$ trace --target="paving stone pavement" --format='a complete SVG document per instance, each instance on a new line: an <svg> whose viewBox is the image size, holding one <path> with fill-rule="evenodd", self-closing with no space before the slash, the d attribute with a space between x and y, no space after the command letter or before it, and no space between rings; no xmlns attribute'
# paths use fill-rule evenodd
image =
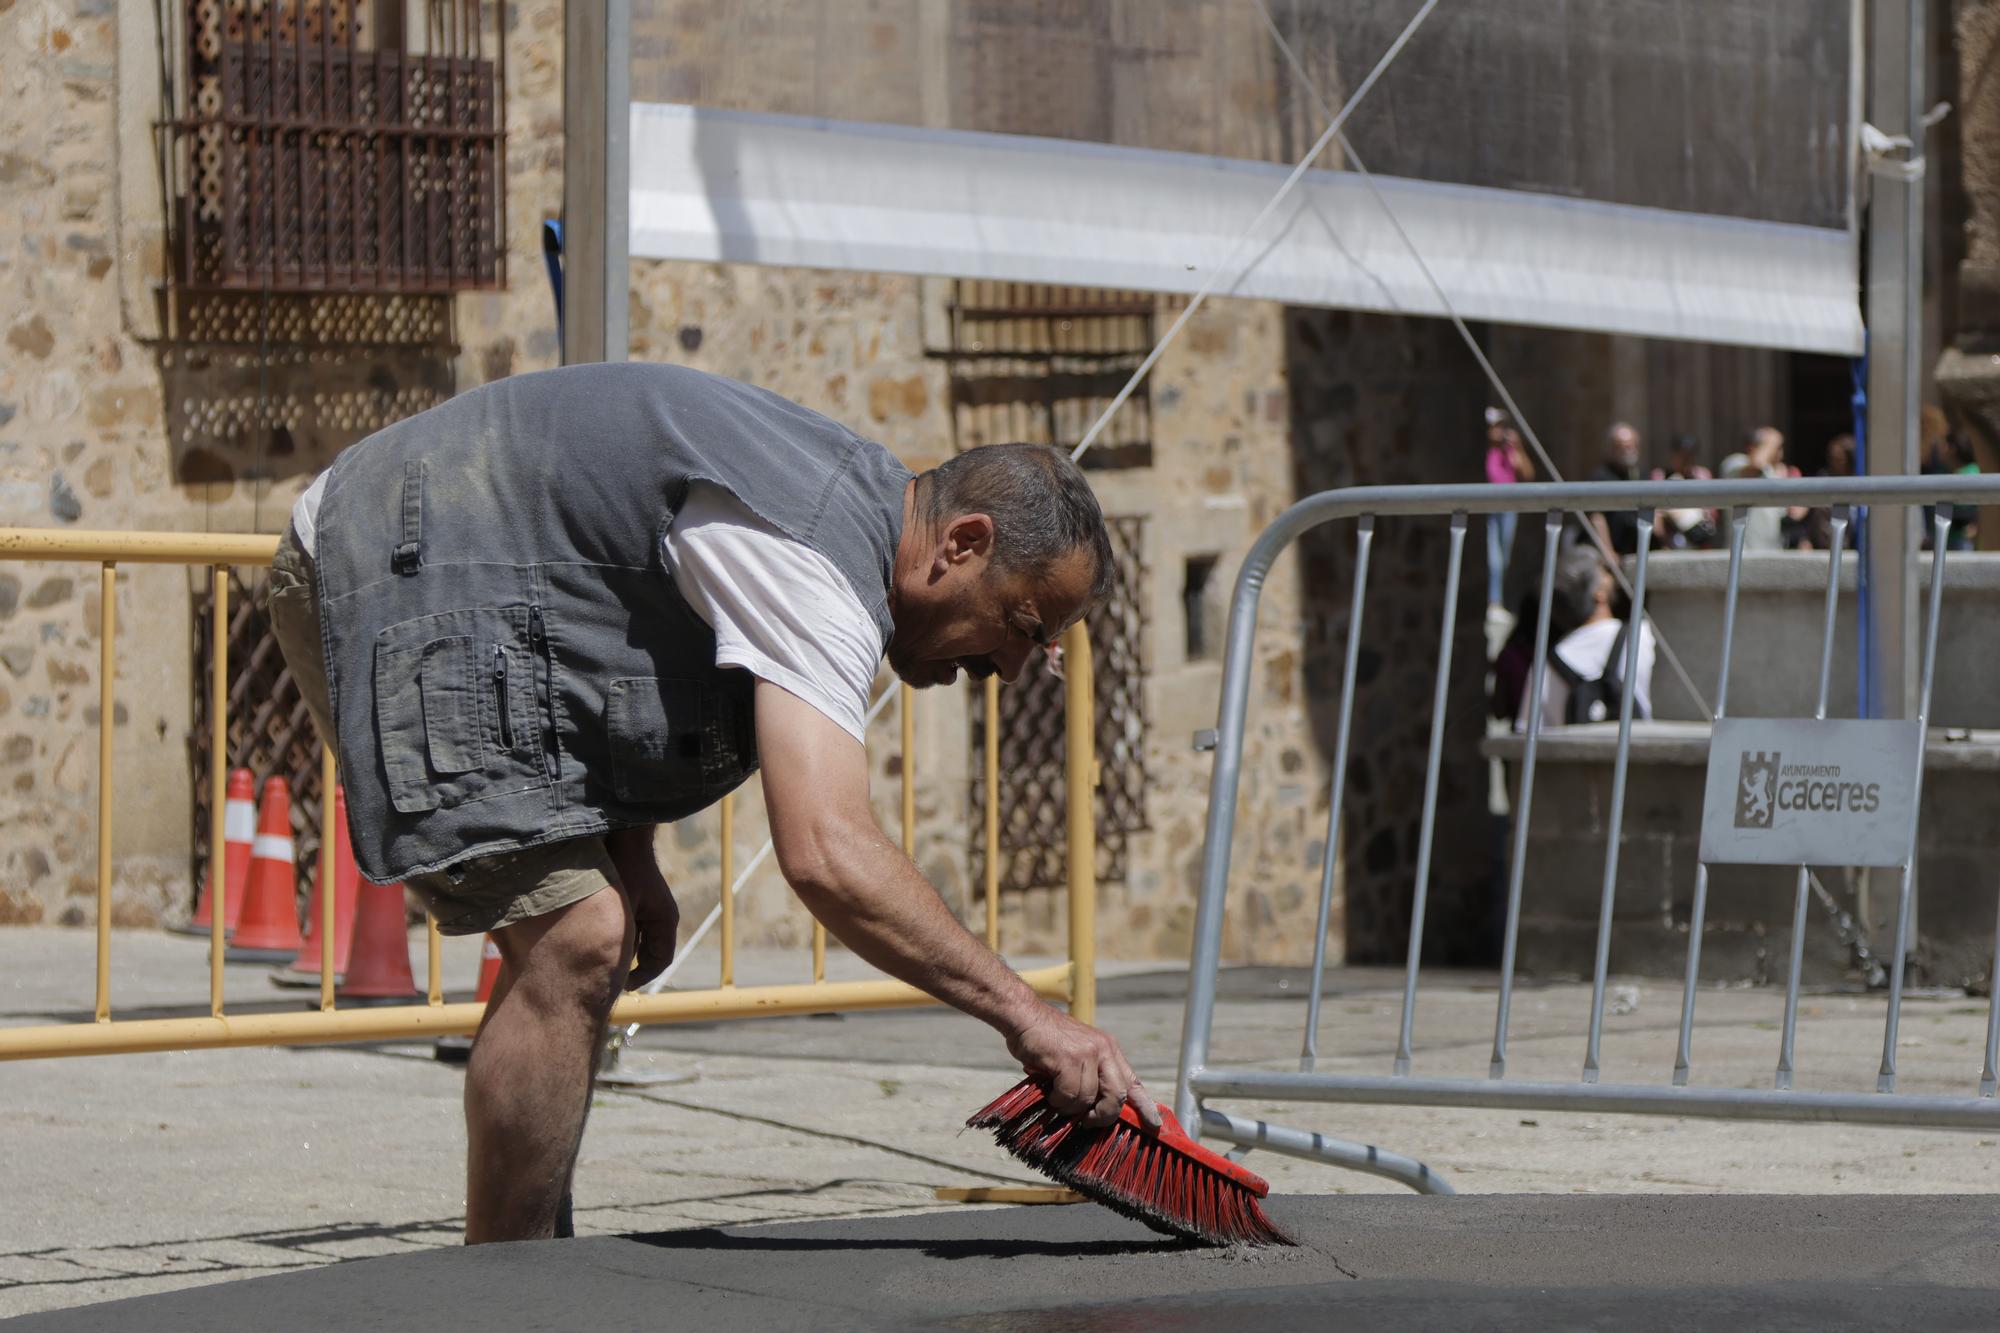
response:
<svg viewBox="0 0 2000 1333"><path fill-rule="evenodd" d="M360 1259L425 1253L455 1245L462 1221L461 1073L421 1044L255 1050L23 1062L0 1066L0 1199L0 1316L46 1311ZM599 1093L577 1178L578 1230L585 1238L930 1213L941 1226L971 1211L934 1200L937 1186L1027 1181L1024 1170L960 1124L1014 1076L999 1041L972 1021L938 1010L674 1027L644 1032L626 1064L662 1082ZM1235 1104L1230 1108L1420 1156L1467 1194L1942 1194L1993 1191L2000 1183L1998 1135L1566 1114ZM76 930L0 930L0 1024L87 1016L92 936ZM1297 1060L1304 980L1297 971L1235 969L1225 975L1216 1046L1233 1060L1284 1068ZM1170 1090L1182 1012L1178 969L1110 964L1100 1013L1161 1097ZM1767 1086L1777 1047L1781 992L1717 989L1702 994L1696 1081ZM1799 1043L1800 1087L1872 1087L1884 1006L1879 996L1827 992L1806 997ZM1419 1072L1483 1076L1491 1041L1493 977L1463 972L1428 977L1416 1028ZM1908 1002L1902 1065L1907 1087L1972 1090L1983 1053L1986 1001L1942 994ZM1322 1067L1388 1070L1401 991L1395 974L1358 968L1332 974L1322 1030ZM206 1006L205 950L198 940L122 931L114 942L114 995L124 1015ZM1515 995L1512 1074L1574 1078L1589 1001L1587 986L1532 984ZM1672 1065L1679 988L1621 979L1623 1001L1607 1024L1605 1078L1664 1082ZM1249 1161L1286 1194L1399 1193L1389 1182L1259 1153ZM300 1002L269 986L264 968L230 968L231 1006ZM805 978L805 959L757 955L738 961L744 982ZM1008 1227L1070 1226L1086 1209L1002 1210ZM476 975L476 943L449 942L445 977L455 993ZM860 975L858 963L836 951L831 975ZM696 957L685 979L706 982L713 962Z"/></svg>

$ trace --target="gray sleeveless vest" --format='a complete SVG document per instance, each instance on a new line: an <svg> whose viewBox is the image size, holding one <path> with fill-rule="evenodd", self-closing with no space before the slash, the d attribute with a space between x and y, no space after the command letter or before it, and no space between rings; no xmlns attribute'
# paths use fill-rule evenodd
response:
<svg viewBox="0 0 2000 1333"><path fill-rule="evenodd" d="M388 882L476 857L693 814L742 782L757 767L749 673L716 668L713 631L685 605L664 562L662 537L695 479L720 485L775 528L825 557L849 582L887 645L891 572L909 471L882 447L813 412L758 388L679 367L635 363L579 366L499 380L390 427L346 450L331 468L318 517L317 560L327 674L357 865L370 880Z"/></svg>

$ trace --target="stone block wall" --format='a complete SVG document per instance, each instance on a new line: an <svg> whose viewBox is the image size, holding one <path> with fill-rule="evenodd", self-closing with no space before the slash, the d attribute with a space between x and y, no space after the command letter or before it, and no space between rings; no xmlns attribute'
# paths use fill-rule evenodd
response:
<svg viewBox="0 0 2000 1333"><path fill-rule="evenodd" d="M1354 962L1400 962L1407 943L1419 855L1433 699L1446 611L1449 521L1442 519L1381 519L1376 528L1362 634L1341 841L1347 957ZM1351 486L1474 480L1482 391L1469 355L1447 323L1343 312L1292 310L1287 321L1294 463L1299 493ZM1454 628L1424 955L1432 962L1484 961L1496 934L1493 880L1500 836L1487 812L1487 777L1477 749L1484 726L1483 668L1484 536L1476 521L1468 529L1459 598L1449 609ZM1296 606L1305 628L1301 683L1315 751L1330 757L1336 743L1355 551L1354 525L1342 521L1311 530L1299 542L1303 566ZM1324 821L1331 786L1322 779L1311 804Z"/></svg>
<svg viewBox="0 0 2000 1333"><path fill-rule="evenodd" d="M277 533L297 495L340 449L371 427L451 392L557 363L556 325L541 266L539 224L561 208L562 4L527 0L507 5L508 288L454 297L438 339L389 349L201 338L163 315L164 242L151 126L161 113L152 0L0 0L0 524ZM1482 387L1446 325L1217 299L1194 318L1151 376L1153 464L1092 474L1109 513L1143 515L1149 583L1147 829L1132 839L1130 875L1102 887L1105 956L1181 958L1189 946L1210 764L1189 739L1216 719L1221 619L1240 560L1257 533L1301 492L1337 484L1475 479ZM885 275L640 261L632 267L632 356L679 362L761 383L846 422L923 468L952 448L939 283ZM1326 532L1280 563L1264 595L1226 957L1304 962L1323 864L1333 711L1351 549ZM0 565L0 921L87 922L94 908L96 573L90 566ZM1398 957L1407 924L1441 594L1443 523L1383 527L1355 766L1337 868L1333 957ZM127 571L119 588L117 909L123 921L169 920L188 909L190 574L160 567ZM1492 906L1474 685L1452 694L1432 922L1435 959L1479 956ZM1494 353L1565 460L1582 470L1631 359L1603 339L1516 331L1490 333ZM970 692L923 695L918 724L918 863L970 921L981 915L970 879ZM1144 123L1196 138L1164 145L1218 150L1267 124L1285 143L1256 141L1259 155L1285 156L1299 131L1301 107L1270 95L1278 70L1250 24L1226 43L1175 47L1228 73L1230 95L1197 123L1170 106L1180 86L1121 85L1161 113ZM712 811L662 834L662 856L696 920L714 900L720 860ZM745 941L804 945L808 920L768 869L743 902ZM905 41L942 41L926 6L885 5L857 40L886 59L930 64ZM1010 895L1004 923L1009 947L1056 951L1064 929L1060 894ZM878 812L893 833L898 817L895 708L871 732ZM668 82L690 33L646 30L634 88ZM1476 654L1482 543L1471 533L1458 654ZM1184 593L1191 561L1210 569L1206 642L1190 642ZM940 124L972 111L929 84L896 118ZM755 790L744 796L738 863L762 838ZM1119 42L1177 31L1137 5ZM881 89L858 77L843 86L867 108Z"/></svg>
<svg viewBox="0 0 2000 1333"><path fill-rule="evenodd" d="M152 124L161 116L156 7L148 0L10 0L0 12L0 526L277 533L298 494L348 441L468 384L556 363L555 319L541 275L539 224L561 204L561 5L544 0L509 5L509 290L457 298L440 339L428 345L376 348L293 344L260 328L227 338L168 319L163 301L164 237ZM99 582L95 565L0 563L0 923L94 921ZM165 565L121 570L118 599L114 912L122 925L184 917L189 904L191 574Z"/></svg>

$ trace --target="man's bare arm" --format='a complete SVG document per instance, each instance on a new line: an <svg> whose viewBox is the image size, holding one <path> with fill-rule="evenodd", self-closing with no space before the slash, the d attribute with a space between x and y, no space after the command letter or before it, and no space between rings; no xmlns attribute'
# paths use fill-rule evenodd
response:
<svg viewBox="0 0 2000 1333"><path fill-rule="evenodd" d="M884 835L869 809L866 752L849 734L814 708L776 686L760 681L755 693L759 755L775 848L781 869L808 909L857 955L886 972L987 1023L1000 1033L1028 1072L1049 1078L1056 1108L1101 1123L1116 1117L1121 1103L1129 1100L1149 1124L1157 1124L1157 1110L1112 1038L1045 1005L1005 963L960 924L910 860Z"/></svg>

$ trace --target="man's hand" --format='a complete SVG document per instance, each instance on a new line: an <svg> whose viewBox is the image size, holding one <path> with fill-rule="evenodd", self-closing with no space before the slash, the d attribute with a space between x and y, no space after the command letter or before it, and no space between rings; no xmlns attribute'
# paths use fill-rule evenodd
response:
<svg viewBox="0 0 2000 1333"><path fill-rule="evenodd" d="M606 836L607 849L621 878L636 926L635 954L625 989L636 991L661 974L672 961L676 952L679 921L678 907L671 890L660 871L653 851L654 826L623 829Z"/></svg>
<svg viewBox="0 0 2000 1333"><path fill-rule="evenodd" d="M1157 1130L1163 1125L1158 1105L1134 1073L1114 1037L1043 1004L1026 1025L1008 1037L1008 1051L1019 1061L1028 1075L1048 1081L1050 1103L1064 1115L1081 1116L1088 1126L1104 1126L1118 1118L1122 1105L1129 1103L1149 1130Z"/></svg>

